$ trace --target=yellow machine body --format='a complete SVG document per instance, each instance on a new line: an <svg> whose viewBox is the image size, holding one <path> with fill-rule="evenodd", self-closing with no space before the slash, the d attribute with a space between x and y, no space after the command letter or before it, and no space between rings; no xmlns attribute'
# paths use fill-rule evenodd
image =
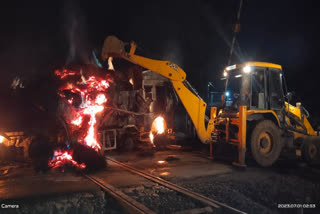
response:
<svg viewBox="0 0 320 214"><path fill-rule="evenodd" d="M207 105L197 94L197 93L191 90L186 79L186 73L177 65L168 61L156 60L140 56L135 54L136 47L135 43L131 42L130 52L126 52L124 46L126 44L111 35L105 40L102 52L102 58L107 61L109 57L119 57L157 73L169 79L192 121L197 134L202 143L210 143L211 146L216 140L216 136L223 132L225 137L224 142L237 146L238 150L238 160L233 163L237 165L245 166L245 157L247 137L248 132L247 127L247 118L253 116L261 115L270 119L280 128L281 126L281 115L277 112L273 110L248 110L246 105L240 105L236 114L231 117L222 115L225 113L223 109L218 112L216 107L211 107L210 117L206 128L205 122L205 113ZM316 135L316 133L305 116L302 115L301 108L291 105L285 101L285 109L290 117L295 119L296 123L294 129L297 131L292 131L294 135L294 139L300 138L309 135ZM276 64L263 62L247 62L243 64L230 66L225 69L225 72L229 72L232 69L242 68L249 65L250 66L266 68L273 68L282 70L281 66ZM230 129L232 125L238 127L238 133L234 136L230 136ZM285 116L286 125L291 125L288 116ZM223 125L222 129L217 128L221 125Z"/></svg>

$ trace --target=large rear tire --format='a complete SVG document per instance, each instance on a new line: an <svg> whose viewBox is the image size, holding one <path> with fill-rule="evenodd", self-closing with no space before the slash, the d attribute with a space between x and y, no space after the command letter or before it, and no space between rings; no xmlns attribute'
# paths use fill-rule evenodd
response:
<svg viewBox="0 0 320 214"><path fill-rule="evenodd" d="M264 120L259 122L253 130L251 137L251 143L250 141L251 151L253 156L256 162L261 166L266 167L270 166L275 163L278 159L280 155L282 148L282 143L279 129L272 121L268 120Z"/></svg>

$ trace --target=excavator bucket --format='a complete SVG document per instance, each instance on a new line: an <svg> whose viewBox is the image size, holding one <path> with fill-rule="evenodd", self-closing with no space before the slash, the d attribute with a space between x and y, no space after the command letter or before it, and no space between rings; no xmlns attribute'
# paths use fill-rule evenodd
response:
<svg viewBox="0 0 320 214"><path fill-rule="evenodd" d="M125 49L125 43L114 36L108 36L105 40L103 45L102 52L102 58L103 60L107 60L109 57L116 56L122 56L126 54Z"/></svg>

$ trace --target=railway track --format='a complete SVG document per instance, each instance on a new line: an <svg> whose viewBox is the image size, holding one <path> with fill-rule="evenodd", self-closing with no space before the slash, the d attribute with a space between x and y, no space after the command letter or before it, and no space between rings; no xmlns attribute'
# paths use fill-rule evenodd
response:
<svg viewBox="0 0 320 214"><path fill-rule="evenodd" d="M164 199L167 199L166 194L169 194L177 196L177 199L171 199L171 204L180 203L184 200L185 204L187 205L186 209L174 211L173 213L180 214L184 214L189 213L193 214L200 213L246 213L228 205L212 199L198 193L192 191L163 179L148 173L142 170L137 169L129 165L115 160L111 158L106 158L108 162L113 164L118 167L119 167L127 172L144 179L151 185L156 185L161 186L168 190L168 193L164 193ZM147 207L151 205L145 201L143 203L139 202L135 199L122 191L118 188L110 184L97 176L89 175L84 176L100 187L106 192L118 201L122 206L128 213L151 213L151 214L159 212L164 213L168 213L165 211L159 211L159 209L155 212L153 208ZM188 205L192 203L193 205L193 201L196 205L196 207L190 208Z"/></svg>
<svg viewBox="0 0 320 214"><path fill-rule="evenodd" d="M123 208L129 212L127 213L137 213L142 214L146 213L151 214L155 214L155 212L154 212L142 204L133 199L122 192L122 191L115 187L107 183L106 183L100 179L93 176L87 175L83 175L86 177L101 188L110 195L117 200Z"/></svg>

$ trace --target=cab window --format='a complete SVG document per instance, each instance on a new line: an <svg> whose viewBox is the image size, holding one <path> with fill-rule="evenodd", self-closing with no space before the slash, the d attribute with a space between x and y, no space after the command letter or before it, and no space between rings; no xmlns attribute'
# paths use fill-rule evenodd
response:
<svg viewBox="0 0 320 214"><path fill-rule="evenodd" d="M256 68L253 72L251 77L252 87L251 103L251 107L255 109L263 109L267 108L265 106L265 74L264 70L266 70L261 68Z"/></svg>
<svg viewBox="0 0 320 214"><path fill-rule="evenodd" d="M283 98L282 81L281 70L277 69L269 69L268 75L269 83L269 95L270 109L280 110L283 106Z"/></svg>

